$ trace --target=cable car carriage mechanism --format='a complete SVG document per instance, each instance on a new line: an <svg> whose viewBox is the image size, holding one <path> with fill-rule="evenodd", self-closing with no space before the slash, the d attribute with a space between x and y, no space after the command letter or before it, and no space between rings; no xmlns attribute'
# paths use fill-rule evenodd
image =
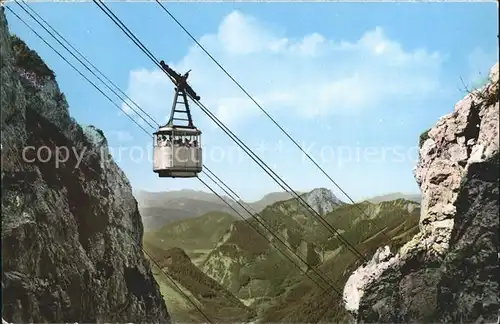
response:
<svg viewBox="0 0 500 324"><path fill-rule="evenodd" d="M198 128L194 126L188 102L187 94L197 100L201 99L187 83L189 72L181 76L162 61L159 63L171 77L176 81L176 85L170 117L168 122L165 126L161 126L153 135L154 139L154 161L153 170L159 177L178 178L188 178L197 177L198 173L202 171L202 161L201 132ZM176 113L185 114L186 118L176 118ZM187 125L176 124L179 121L187 122Z"/></svg>

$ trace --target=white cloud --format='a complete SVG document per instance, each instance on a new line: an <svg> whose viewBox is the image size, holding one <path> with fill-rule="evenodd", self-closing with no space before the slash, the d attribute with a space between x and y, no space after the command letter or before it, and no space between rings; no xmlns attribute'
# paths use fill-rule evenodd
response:
<svg viewBox="0 0 500 324"><path fill-rule="evenodd" d="M328 39L322 35L315 33L296 39L287 38L272 31L255 18L234 11L223 19L216 34L205 35L199 41L219 62L256 100L266 111L285 110L299 117L310 118L338 113L353 114L398 100L411 100L429 95L439 88L439 73L443 57L438 53L430 53L424 49L406 50L397 41L389 39L382 29L378 27L368 31L359 39L354 41ZM260 113L259 108L194 44L182 60L169 64L180 73L192 69L189 82L201 97L201 101L224 122L233 123L254 117ZM130 73L129 94L140 105L164 120L169 111L173 86L163 73L159 71L136 70Z"/></svg>
<svg viewBox="0 0 500 324"><path fill-rule="evenodd" d="M139 114L150 124L155 125L137 106L148 113L157 123L165 123L165 114L170 111L171 105L171 101L166 101L165 94L169 94L173 91L172 84L162 71L158 70L154 71L149 71L145 69L134 70L130 72L127 94L133 101L127 100L127 104L123 103L122 106L123 111L132 116ZM139 118L140 125L145 125L145 121Z"/></svg>

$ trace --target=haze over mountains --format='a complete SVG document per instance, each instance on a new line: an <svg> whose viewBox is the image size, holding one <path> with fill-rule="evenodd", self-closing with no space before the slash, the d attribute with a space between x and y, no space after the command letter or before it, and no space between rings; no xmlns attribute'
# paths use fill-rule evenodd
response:
<svg viewBox="0 0 500 324"><path fill-rule="evenodd" d="M232 208L231 208L217 196L211 193L200 191L186 189L177 191L155 192L140 191L134 194L139 204L139 209L142 216L144 227L147 231L159 228L173 221L182 220L193 218L212 212L220 212L227 213L234 216L239 217L233 208L238 211L243 217L249 217L248 213L238 204L225 195L220 195ZM264 195L260 200L253 202L240 201L250 212L259 213L267 206L280 201L285 201L293 198L293 193L281 192L274 192ZM312 206L316 202L323 201L336 202L333 204L342 204L343 202L334 195L330 190L323 188L318 188L310 192L315 194L307 197L306 201ZM371 198L365 200L373 203L377 203L399 199L404 199L415 202L420 203L420 194L406 194L397 192ZM318 210L329 212L333 209L331 205L329 206L317 206Z"/></svg>
<svg viewBox="0 0 500 324"><path fill-rule="evenodd" d="M422 202L421 201L421 195L419 194L408 194L397 192L395 193L391 193L384 195L377 196L367 199L366 200L373 203L377 203L385 201L390 201L398 199L404 199L418 203Z"/></svg>
<svg viewBox="0 0 500 324"><path fill-rule="evenodd" d="M172 221L193 218L211 212L222 212L237 216L234 210L231 208L217 196L211 193L207 193L202 191L188 190L178 190L180 191L152 192L140 191L135 194L143 220L144 229L152 229L160 227ZM285 192L268 193L260 200L253 202L240 202L250 210L254 212L259 212L268 205L276 202L290 199L292 196ZM245 210L227 196L221 195L222 198L242 215L247 217L248 215Z"/></svg>

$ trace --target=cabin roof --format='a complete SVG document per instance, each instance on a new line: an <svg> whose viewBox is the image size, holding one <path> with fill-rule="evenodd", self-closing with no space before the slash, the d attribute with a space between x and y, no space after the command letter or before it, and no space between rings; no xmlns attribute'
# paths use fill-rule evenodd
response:
<svg viewBox="0 0 500 324"><path fill-rule="evenodd" d="M157 135L168 135L173 133L177 135L200 135L202 131L195 127L193 128L185 127L173 126L164 126L157 129L159 130L152 134Z"/></svg>

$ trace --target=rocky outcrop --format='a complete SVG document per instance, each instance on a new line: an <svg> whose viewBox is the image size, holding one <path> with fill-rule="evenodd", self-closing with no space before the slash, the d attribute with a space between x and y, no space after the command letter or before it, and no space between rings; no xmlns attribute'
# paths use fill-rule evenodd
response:
<svg viewBox="0 0 500 324"><path fill-rule="evenodd" d="M356 316L358 322L454 322L497 321L500 307L498 273L499 215L499 115L498 92L498 62L490 73L490 81L486 86L469 94L455 106L453 113L442 117L430 131L420 150L420 158L415 170L415 176L423 194L420 222L420 232L391 258L380 258L380 253L370 262L354 272L344 289L344 298L348 310Z"/></svg>
<svg viewBox="0 0 500 324"><path fill-rule="evenodd" d="M70 118L66 101L55 80L54 74L33 51L17 38L9 35L5 16L2 8L0 15L2 166L2 318L8 322L170 322L170 318L156 282L141 248L143 231L140 215L127 178L110 157L105 138L100 130L90 127L83 128Z"/></svg>
<svg viewBox="0 0 500 324"><path fill-rule="evenodd" d="M329 213L335 209L344 203L336 197L333 192L325 188L318 188L302 195L301 195L305 202L314 210L318 213L322 215Z"/></svg>
<svg viewBox="0 0 500 324"><path fill-rule="evenodd" d="M385 247L377 249L371 260L368 263L354 271L345 284L344 293L344 299L345 307L348 311L355 312L358 310L360 301L364 293L364 286L375 277L379 276L387 269L393 265L396 260L391 252L389 247L385 245Z"/></svg>

